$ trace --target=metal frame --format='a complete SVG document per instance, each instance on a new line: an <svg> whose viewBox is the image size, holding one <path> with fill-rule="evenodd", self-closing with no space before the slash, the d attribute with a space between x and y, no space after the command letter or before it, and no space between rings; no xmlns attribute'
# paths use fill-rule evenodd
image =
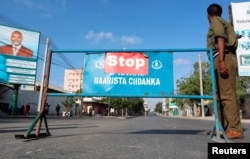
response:
<svg viewBox="0 0 250 159"><path fill-rule="evenodd" d="M213 140L217 142L230 142L227 137L226 138L225 132L218 118L217 100L216 91L216 82L214 70L214 61L210 59L210 69L212 84L212 95L165 95L155 96L152 98L186 98L207 99L211 99L213 100L214 116L215 120L214 124L211 129L211 133L210 134L209 139ZM211 49L203 48L199 48L201 49L130 49L126 49L120 50L116 49L110 50L111 49L99 50L52 50L51 53L86 53L90 54L92 53L94 54L102 52L136 52L134 51L141 52L166 52L170 53L179 52L208 52L209 54L209 58L213 60L213 53ZM90 95L79 94L71 93L47 93L48 96L85 96L83 97L97 96L96 94ZM27 132L26 137L28 136L31 131L30 128ZM38 114L38 117L35 119L38 120L41 116L41 114ZM215 131L216 131L216 135L214 138L213 133ZM220 130L221 131L223 136L221 138L220 134ZM108 97L112 96L107 94L106 96ZM150 96L146 96L144 97L150 98ZM48 76L49 78L49 73Z"/></svg>

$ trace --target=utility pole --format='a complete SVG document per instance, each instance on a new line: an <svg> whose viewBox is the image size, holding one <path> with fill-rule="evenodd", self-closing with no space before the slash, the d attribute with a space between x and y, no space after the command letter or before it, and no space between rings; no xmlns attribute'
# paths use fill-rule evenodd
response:
<svg viewBox="0 0 250 159"><path fill-rule="evenodd" d="M202 72L202 68L201 63L202 59L201 61L201 56L199 53L199 67L200 81L200 95L203 96L203 85ZM201 106L202 110L201 108L202 113L202 117L204 117L204 99L201 99Z"/></svg>
<svg viewBox="0 0 250 159"><path fill-rule="evenodd" d="M49 42L49 38L47 38L46 41L44 56L44 60L43 67L42 77L40 87L39 97L38 102L38 106L37 111L40 112L41 110L41 106L43 94L44 85L44 81L46 77L45 74L47 62L47 56L49 44L50 40Z"/></svg>

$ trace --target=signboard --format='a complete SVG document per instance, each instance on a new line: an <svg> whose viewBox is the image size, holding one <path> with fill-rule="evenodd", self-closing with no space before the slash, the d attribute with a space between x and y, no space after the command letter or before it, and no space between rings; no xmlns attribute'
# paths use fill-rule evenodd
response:
<svg viewBox="0 0 250 159"><path fill-rule="evenodd" d="M235 30L237 34L243 36L237 41L239 42L237 52L238 65L239 71L239 75L242 76L250 76L250 2L243 2L241 3L231 3L232 13L233 21L233 25Z"/></svg>
<svg viewBox="0 0 250 159"><path fill-rule="evenodd" d="M83 79L83 94L87 95L98 96L106 96L149 97L160 97L166 95L171 95L174 89L173 80L173 57L172 53L168 52L152 52L148 51L142 52L124 52L103 52L99 53L87 54L85 59Z"/></svg>
<svg viewBox="0 0 250 159"><path fill-rule="evenodd" d="M122 54L118 52L109 52L111 53L106 53L105 57L105 61L104 70L106 73L119 73L124 74L143 75L148 75L148 58L145 54L141 53L133 52L125 54L124 53Z"/></svg>
<svg viewBox="0 0 250 159"><path fill-rule="evenodd" d="M12 27L0 25L0 83L21 84L34 85L35 81L36 75L38 48L39 43L40 33Z"/></svg>
<svg viewBox="0 0 250 159"><path fill-rule="evenodd" d="M178 108L177 104L175 103L171 103L170 101L169 106L169 108Z"/></svg>

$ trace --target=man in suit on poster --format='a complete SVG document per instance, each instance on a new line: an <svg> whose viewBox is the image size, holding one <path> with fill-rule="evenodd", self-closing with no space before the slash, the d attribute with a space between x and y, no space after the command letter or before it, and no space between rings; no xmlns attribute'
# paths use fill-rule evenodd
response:
<svg viewBox="0 0 250 159"><path fill-rule="evenodd" d="M6 45L0 46L0 53L3 54L17 56L19 56L31 58L33 57L33 51L27 48L22 45L23 37L21 32L19 31L16 31L12 32L11 36L11 40L12 44L8 45Z"/></svg>

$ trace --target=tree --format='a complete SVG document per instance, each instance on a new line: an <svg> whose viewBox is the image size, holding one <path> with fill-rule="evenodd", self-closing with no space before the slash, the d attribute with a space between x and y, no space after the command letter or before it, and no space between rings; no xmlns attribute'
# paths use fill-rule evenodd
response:
<svg viewBox="0 0 250 159"><path fill-rule="evenodd" d="M82 88L79 89L74 93L78 94L82 93Z"/></svg>
<svg viewBox="0 0 250 159"><path fill-rule="evenodd" d="M66 110L66 112L70 112L72 108L74 103L75 103L75 101L73 97L68 97L63 101L61 102L64 106Z"/></svg>
<svg viewBox="0 0 250 159"><path fill-rule="evenodd" d="M162 102L158 102L156 105L155 110L153 111L160 113L162 113Z"/></svg>
<svg viewBox="0 0 250 159"><path fill-rule="evenodd" d="M122 110L126 108L128 112L128 113L133 114L137 114L143 112L144 107L143 106L144 100L141 98L111 98L105 97L104 99L103 97L101 101L104 102L109 103L114 109L118 110Z"/></svg>
<svg viewBox="0 0 250 159"><path fill-rule="evenodd" d="M240 103L244 103L244 101L247 95L247 90L250 86L250 77L239 77L238 76L236 85L237 91L236 89L237 96L240 102Z"/></svg>
<svg viewBox="0 0 250 159"><path fill-rule="evenodd" d="M194 70L190 77L186 78L182 77L181 79L177 80L176 84L178 89L178 94L191 95L200 95L200 82L199 63L197 62L193 65L194 69ZM210 66L209 62L204 62L201 64L202 70L203 94L211 95L212 93L212 84L210 70ZM187 102L189 103L201 101L198 99L185 99L187 100L179 99L174 99L175 102L179 104L177 105L183 105L183 102Z"/></svg>
<svg viewBox="0 0 250 159"><path fill-rule="evenodd" d="M144 110L144 105L143 107L144 101L144 99L140 98L128 98L128 104L127 102L128 111L132 113L139 114L143 112Z"/></svg>
<svg viewBox="0 0 250 159"><path fill-rule="evenodd" d="M177 80L176 84L178 89L178 94L195 95L200 95L200 87L199 68L199 63L197 62L192 66L194 66L194 70L190 77L186 78L182 77L181 79ZM200 65L202 65L203 93L204 94L211 95L212 93L212 83L210 71L210 63L208 62L204 62ZM236 88L237 96L239 100L240 103L244 102L245 97L246 99L247 93L246 88L247 90L250 86L250 77L238 77L236 81ZM198 99L184 99L186 100L180 99L175 99L173 100L179 104L177 105L181 105L185 102L190 103L197 102L200 100Z"/></svg>

